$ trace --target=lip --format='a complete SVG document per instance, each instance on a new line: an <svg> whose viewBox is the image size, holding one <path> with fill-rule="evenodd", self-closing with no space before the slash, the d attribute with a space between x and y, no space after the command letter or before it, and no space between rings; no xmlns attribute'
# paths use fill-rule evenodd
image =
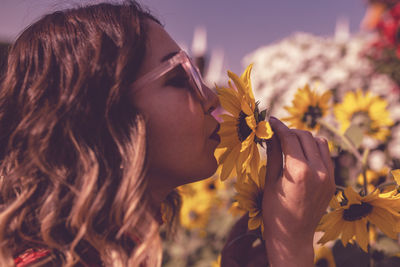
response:
<svg viewBox="0 0 400 267"><path fill-rule="evenodd" d="M218 123L215 129L212 134L211 134L209 138L214 140L218 142L219 144L220 142L220 135L219 137L218 132L220 128L220 124Z"/></svg>

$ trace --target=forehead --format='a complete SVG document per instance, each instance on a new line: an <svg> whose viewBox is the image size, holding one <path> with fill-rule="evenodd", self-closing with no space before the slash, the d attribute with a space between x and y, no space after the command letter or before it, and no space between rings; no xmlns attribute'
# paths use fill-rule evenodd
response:
<svg viewBox="0 0 400 267"><path fill-rule="evenodd" d="M146 52L145 59L143 63L141 72L146 73L151 70L158 66L165 57L173 52L177 52L181 49L177 44L164 29L161 25L151 20L148 20L148 37L146 46L147 46Z"/></svg>

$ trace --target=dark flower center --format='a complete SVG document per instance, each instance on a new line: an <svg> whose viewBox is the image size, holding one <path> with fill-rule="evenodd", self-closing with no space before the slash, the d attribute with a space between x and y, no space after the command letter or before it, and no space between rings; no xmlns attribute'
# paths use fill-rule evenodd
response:
<svg viewBox="0 0 400 267"><path fill-rule="evenodd" d="M213 182L209 184L208 183L208 188L209 190L213 190L216 189L214 182Z"/></svg>
<svg viewBox="0 0 400 267"><path fill-rule="evenodd" d="M252 132L251 128L249 128L245 119L248 116L242 111L241 111L238 118L237 129L237 131L240 142L243 142Z"/></svg>
<svg viewBox="0 0 400 267"><path fill-rule="evenodd" d="M263 194L262 192L258 192L256 198L257 207L260 209L262 209L262 204Z"/></svg>
<svg viewBox="0 0 400 267"><path fill-rule="evenodd" d="M377 186L385 182L386 180L386 176L379 176L376 183L375 182L375 186Z"/></svg>
<svg viewBox="0 0 400 267"><path fill-rule="evenodd" d="M319 259L315 264L316 267L329 267L329 263L327 259L321 258L323 259Z"/></svg>
<svg viewBox="0 0 400 267"><path fill-rule="evenodd" d="M360 219L366 216L372 212L373 206L368 203L362 202L362 204L351 204L349 208L344 210L343 215L343 219L347 221L355 221Z"/></svg>
<svg viewBox="0 0 400 267"><path fill-rule="evenodd" d="M192 210L191 210L188 215L189 215L190 220L194 221L195 220L196 220L200 217L198 213L196 211Z"/></svg>
<svg viewBox="0 0 400 267"><path fill-rule="evenodd" d="M306 112L304 114L301 120L310 128L313 129L317 124L317 119L323 116L322 111L319 106L308 106L308 108Z"/></svg>
<svg viewBox="0 0 400 267"><path fill-rule="evenodd" d="M363 111L359 111L354 113L351 118L351 124L355 125L362 129L364 131L368 131L371 129L371 125L372 121L367 112Z"/></svg>

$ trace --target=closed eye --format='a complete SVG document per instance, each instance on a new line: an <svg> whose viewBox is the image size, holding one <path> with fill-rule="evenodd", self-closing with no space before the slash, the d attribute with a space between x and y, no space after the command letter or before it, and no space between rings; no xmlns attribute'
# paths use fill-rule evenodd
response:
<svg viewBox="0 0 400 267"><path fill-rule="evenodd" d="M182 67L180 66L169 72L165 80L165 86L171 86L181 88L189 88L190 86L190 81L186 73Z"/></svg>

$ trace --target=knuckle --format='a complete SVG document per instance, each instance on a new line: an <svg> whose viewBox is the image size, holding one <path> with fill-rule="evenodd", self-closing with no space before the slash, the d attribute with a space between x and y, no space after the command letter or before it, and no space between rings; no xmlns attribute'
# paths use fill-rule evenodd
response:
<svg viewBox="0 0 400 267"><path fill-rule="evenodd" d="M307 131L302 131L302 134L307 137L309 138L313 138L313 134L311 132Z"/></svg>
<svg viewBox="0 0 400 267"><path fill-rule="evenodd" d="M294 171L297 177L300 178L305 178L311 175L312 173L311 168L305 162L299 161L298 161L295 166L293 166Z"/></svg>
<svg viewBox="0 0 400 267"><path fill-rule="evenodd" d="M324 170L316 172L318 173L318 177L319 177L321 181L325 181L329 180L329 176L327 172Z"/></svg>
<svg viewBox="0 0 400 267"><path fill-rule="evenodd" d="M326 138L320 137L315 137L316 141L321 144L324 145L328 146L328 142Z"/></svg>
<svg viewBox="0 0 400 267"><path fill-rule="evenodd" d="M293 130L290 130L283 133L283 139L288 140L288 141L293 139L296 138L295 134Z"/></svg>
<svg viewBox="0 0 400 267"><path fill-rule="evenodd" d="M305 138L312 138L313 136L311 132L305 130L301 130L297 129L296 132L296 134Z"/></svg>

